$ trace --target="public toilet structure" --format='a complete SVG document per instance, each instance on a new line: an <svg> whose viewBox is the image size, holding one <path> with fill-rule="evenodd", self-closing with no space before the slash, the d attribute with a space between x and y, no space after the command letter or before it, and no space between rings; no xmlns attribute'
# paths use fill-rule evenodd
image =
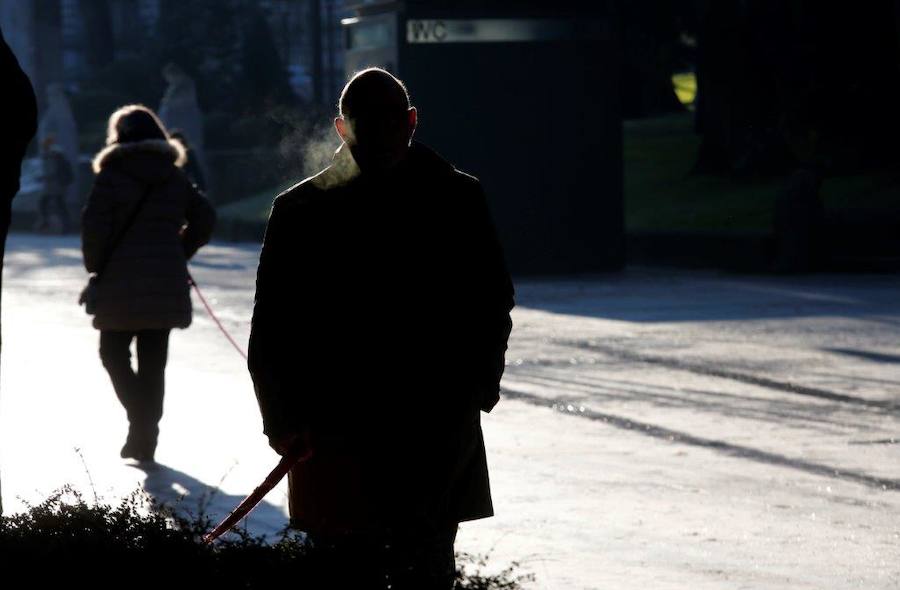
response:
<svg viewBox="0 0 900 590"><path fill-rule="evenodd" d="M555 274L619 269L624 265L622 138L619 98L619 47L607 3L599 0L586 10L573 1L539 2L408 1L392 2L374 0L351 8L354 16L343 20L347 76L368 66L382 66L408 83L414 104L419 110L418 137L459 168L481 178L511 271L517 274Z"/></svg>

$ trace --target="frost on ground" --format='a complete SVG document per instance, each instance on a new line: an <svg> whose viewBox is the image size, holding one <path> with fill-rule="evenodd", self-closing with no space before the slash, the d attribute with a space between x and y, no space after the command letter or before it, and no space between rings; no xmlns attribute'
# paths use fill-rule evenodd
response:
<svg viewBox="0 0 900 590"><path fill-rule="evenodd" d="M515 560L537 577L532 587L552 589L611 588L896 588L900 583L900 302L900 280L891 276L831 275L774 278L635 269L622 274L565 280L520 282L502 404L484 420L497 517L461 526L458 549L474 553L490 552L498 569ZM278 460L265 441L245 364L195 301L195 324L172 337L158 467L143 468L117 458L127 425L97 356L97 334L75 301L85 279L76 239L14 235L9 239L3 297L3 350L0 386L0 441L4 506L9 513L41 500L65 483L114 501L141 486L155 497L191 511L222 517L259 483ZM242 344L248 336L258 248L217 244L203 250L191 270L222 320ZM286 487L282 482L244 524L253 533L274 534L285 525ZM365 350L347 351L349 369ZM449 369L435 359L436 374Z"/></svg>

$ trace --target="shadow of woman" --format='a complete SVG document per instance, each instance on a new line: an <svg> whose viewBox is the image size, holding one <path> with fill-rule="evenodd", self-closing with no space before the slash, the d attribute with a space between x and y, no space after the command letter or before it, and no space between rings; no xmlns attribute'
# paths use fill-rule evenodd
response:
<svg viewBox="0 0 900 590"><path fill-rule="evenodd" d="M143 489L157 504L166 506L178 515L192 520L200 517L209 519L213 526L226 517L245 497L225 494L217 487L203 482L185 473L159 463L136 463L131 466L144 472L146 477L143 483ZM262 500L248 516L236 526L254 536L262 536L268 541L277 541L286 529L288 522L288 518L282 508Z"/></svg>

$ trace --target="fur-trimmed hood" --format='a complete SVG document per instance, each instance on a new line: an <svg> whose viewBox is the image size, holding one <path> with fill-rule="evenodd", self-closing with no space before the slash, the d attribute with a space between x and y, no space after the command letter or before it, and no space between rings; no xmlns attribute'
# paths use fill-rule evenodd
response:
<svg viewBox="0 0 900 590"><path fill-rule="evenodd" d="M113 162L125 159L132 159L132 156L141 155L156 155L163 156L177 167L183 167L187 161L187 151L180 141L171 138L167 140L159 139L125 143L115 143L107 146L98 153L93 160L92 167L95 174Z"/></svg>

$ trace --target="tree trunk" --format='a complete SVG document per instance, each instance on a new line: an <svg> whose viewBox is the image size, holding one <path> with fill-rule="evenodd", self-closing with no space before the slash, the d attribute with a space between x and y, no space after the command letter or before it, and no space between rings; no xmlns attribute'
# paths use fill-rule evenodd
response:
<svg viewBox="0 0 900 590"><path fill-rule="evenodd" d="M312 74L313 94L314 102L319 105L323 104L325 100L324 95L323 54L322 29L321 0L310 0L310 10L311 54Z"/></svg>
<svg viewBox="0 0 900 590"><path fill-rule="evenodd" d="M678 99L673 86L672 76L675 72L676 56L680 41L678 23L679 13L672 4L660 4L643 0L623 5L622 19L624 56L622 70L622 105L624 118L638 118L683 111L684 107Z"/></svg>
<svg viewBox="0 0 900 590"><path fill-rule="evenodd" d="M793 164L781 132L783 99L779 73L784 63L791 61L792 49L787 30L786 9L778 3L759 2L752 4L736 0L717 0L708 4L700 20L697 60L698 90L696 112L696 129L702 138L694 173L708 173L764 174L784 171Z"/></svg>
<svg viewBox="0 0 900 590"><path fill-rule="evenodd" d="M47 85L63 82L62 33L62 18L60 0L37 0L34 4L34 56L35 62L34 74L35 78L34 82L39 104L42 108L46 105Z"/></svg>
<svg viewBox="0 0 900 590"><path fill-rule="evenodd" d="M113 61L115 49L111 14L108 0L80 0L79 5L84 24L87 61L90 67L95 68L103 67Z"/></svg>

